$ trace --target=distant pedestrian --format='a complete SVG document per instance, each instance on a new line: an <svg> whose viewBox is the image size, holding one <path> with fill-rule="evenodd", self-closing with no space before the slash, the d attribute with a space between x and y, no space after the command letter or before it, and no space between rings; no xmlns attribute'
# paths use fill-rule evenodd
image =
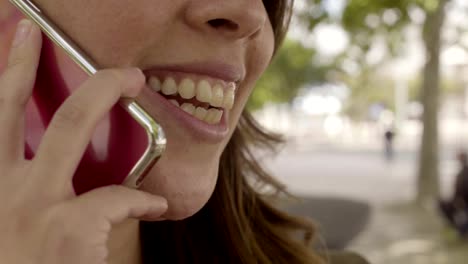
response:
<svg viewBox="0 0 468 264"><path fill-rule="evenodd" d="M454 193L451 199L447 201L440 201L440 208L444 216L450 224L454 226L459 233L463 236L468 236L468 154L464 151L458 152L457 158L460 164L460 169L457 174L454 189Z"/></svg>
<svg viewBox="0 0 468 264"><path fill-rule="evenodd" d="M393 143L395 134L393 130L391 129L387 129L384 134L384 150L385 158L389 161L391 161L393 159L394 155L394 148Z"/></svg>

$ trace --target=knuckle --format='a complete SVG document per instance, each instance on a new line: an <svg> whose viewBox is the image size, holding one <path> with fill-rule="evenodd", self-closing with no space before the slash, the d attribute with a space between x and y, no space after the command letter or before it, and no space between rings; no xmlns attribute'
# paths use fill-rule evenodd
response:
<svg viewBox="0 0 468 264"><path fill-rule="evenodd" d="M81 247L82 239L80 236L80 231L83 232L83 230L78 231L76 226L74 226L74 219L71 217L67 217L64 212L58 212L52 216L48 222L46 231L48 235L49 246L56 252L64 256L70 253L75 251Z"/></svg>
<svg viewBox="0 0 468 264"><path fill-rule="evenodd" d="M55 230L57 236L70 238L77 237L81 233L78 231L85 231L85 226L89 224L86 220L89 220L90 218L89 214L84 210L80 210L68 202L63 204L59 204L52 207L48 210L47 219L48 219L47 224L49 229Z"/></svg>
<svg viewBox="0 0 468 264"><path fill-rule="evenodd" d="M125 84L125 80L126 80L125 76L122 72L121 70L115 69L106 69L100 71L96 73L96 77L99 82L104 82L109 84L111 85L105 85L106 88L117 95L120 95L122 88Z"/></svg>
<svg viewBox="0 0 468 264"><path fill-rule="evenodd" d="M31 87L27 87L33 85L33 77L27 74L18 71L14 71L11 69L7 69L4 74L0 78L0 107L3 107L17 105L24 106L27 102L30 96L31 92Z"/></svg>
<svg viewBox="0 0 468 264"><path fill-rule="evenodd" d="M86 110L81 107L78 103L70 100L68 100L59 109L55 114L51 126L59 128L76 128L82 126L86 119L87 113L86 115Z"/></svg>
<svg viewBox="0 0 468 264"><path fill-rule="evenodd" d="M0 94L0 106L1 112L11 112L11 110L16 111L20 109L25 107L27 103L28 96L27 96L22 93L16 93L14 94Z"/></svg>
<svg viewBox="0 0 468 264"><path fill-rule="evenodd" d="M0 94L0 107L4 107L2 108L9 107L25 107L30 95L30 93L24 89L15 89L11 87L8 88ZM18 87L17 85L15 88Z"/></svg>
<svg viewBox="0 0 468 264"><path fill-rule="evenodd" d="M72 214L69 209L68 211L64 206L57 206L48 211L47 224L49 228L54 230L58 233L63 234L70 232L70 227L69 227L74 218Z"/></svg>
<svg viewBox="0 0 468 264"><path fill-rule="evenodd" d="M101 190L104 195L108 194L109 195L116 195L121 193L125 191L125 187L124 187L117 185L110 185L105 187Z"/></svg>
<svg viewBox="0 0 468 264"><path fill-rule="evenodd" d="M26 60L21 56L14 56L8 59L7 70L24 70L25 67L26 69L27 64L27 60Z"/></svg>
<svg viewBox="0 0 468 264"><path fill-rule="evenodd" d="M32 61L19 56L16 56L12 58L11 57L9 61L6 69L4 75L8 76L13 75L18 75L24 77L25 74L31 72L31 70L36 70L36 64Z"/></svg>

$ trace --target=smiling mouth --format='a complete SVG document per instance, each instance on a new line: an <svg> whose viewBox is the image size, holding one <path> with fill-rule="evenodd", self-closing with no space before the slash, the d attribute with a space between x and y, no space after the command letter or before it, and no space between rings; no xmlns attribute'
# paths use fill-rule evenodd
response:
<svg viewBox="0 0 468 264"><path fill-rule="evenodd" d="M233 82L225 82L220 80L192 75L186 76L151 76L147 78L147 84L153 91L159 93L174 105L183 111L199 120L211 125L216 125L220 123L224 112L232 109L235 101L235 92L236 84Z"/></svg>

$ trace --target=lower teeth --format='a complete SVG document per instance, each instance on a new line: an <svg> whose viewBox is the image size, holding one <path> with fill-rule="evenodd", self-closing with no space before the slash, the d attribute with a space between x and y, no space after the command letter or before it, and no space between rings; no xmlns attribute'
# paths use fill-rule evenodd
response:
<svg viewBox="0 0 468 264"><path fill-rule="evenodd" d="M185 112L193 116L199 120L203 121L209 124L217 124L220 122L222 114L222 110L216 109L218 108L213 108L195 107L193 104L189 103L183 103L181 106L178 101L174 99L170 99L169 102L170 102L174 105L180 108Z"/></svg>

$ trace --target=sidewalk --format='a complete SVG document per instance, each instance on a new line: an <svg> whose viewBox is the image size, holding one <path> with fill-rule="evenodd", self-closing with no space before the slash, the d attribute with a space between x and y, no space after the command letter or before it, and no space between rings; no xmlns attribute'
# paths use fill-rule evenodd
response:
<svg viewBox="0 0 468 264"><path fill-rule="evenodd" d="M367 229L359 236L354 241L349 248L363 255L373 264L464 264L468 263L468 242L460 240L455 233L444 224L436 213L407 203L405 204L397 204L375 207L371 222Z"/></svg>
<svg viewBox="0 0 468 264"><path fill-rule="evenodd" d="M349 245L347 249L357 252L365 257L373 264L468 264L468 242L460 241L455 234L442 221L435 211L426 210L408 203L415 195L414 190L417 157L416 150L406 149L397 153L397 158L391 163L387 163L383 160L379 146L344 147L340 145L319 145L302 141L300 146L290 144L275 158L265 160L266 164L279 180L287 185L291 192L300 196L318 196L365 202L371 207L370 220L365 228ZM442 193L451 192L457 163L453 159L455 149L445 147L441 156L441 175ZM337 211L327 204L322 205L329 214ZM349 219L343 218L339 224L343 226L349 225ZM302 214L313 214L313 212L305 212Z"/></svg>

